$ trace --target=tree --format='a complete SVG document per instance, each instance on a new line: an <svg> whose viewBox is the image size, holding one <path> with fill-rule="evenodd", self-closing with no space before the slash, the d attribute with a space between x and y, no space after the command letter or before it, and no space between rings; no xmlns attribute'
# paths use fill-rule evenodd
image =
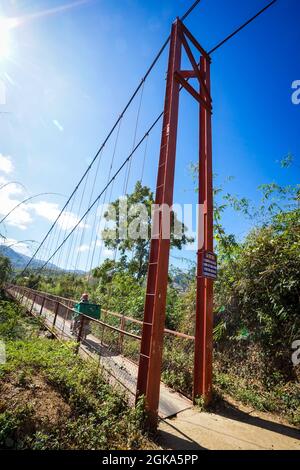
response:
<svg viewBox="0 0 300 470"><path fill-rule="evenodd" d="M147 266L149 254L152 213L152 207L154 203L154 199L153 194L149 187L143 186L139 180L135 186L133 193L127 196L127 211L122 211L122 203L119 199L113 202L110 209L105 214L105 218L109 226L103 230L102 235L105 241L105 246L109 248L116 249L120 252L122 265L127 267L128 271L134 275L141 281L147 272ZM171 246L180 249L185 245L194 241L186 235L187 229L182 222L179 221L175 213L171 210L170 215L170 224L171 228L170 233ZM181 233L181 238L178 238L175 234L175 226ZM133 254L132 260L128 261L127 253L131 251ZM114 230L109 227L111 222L115 222ZM125 230L129 236L121 237ZM135 237L131 236L133 229Z"/></svg>
<svg viewBox="0 0 300 470"><path fill-rule="evenodd" d="M244 359L254 345L263 357L264 367L260 366L260 371L264 371L266 377L269 371L278 370L288 378L292 378L294 372L293 365L290 359L292 341L298 338L300 327L300 308L299 303L300 281L300 210L295 210L277 214L270 225L254 229L241 245L238 255L231 263L223 263L215 287L215 301L218 323L222 323L224 335L220 342L221 349L229 351L236 347L236 341L246 340L248 346L240 349L239 353L235 352L236 361Z"/></svg>
<svg viewBox="0 0 300 470"><path fill-rule="evenodd" d="M216 188L214 233L218 258L218 277L214 285L214 299L216 356L225 373L229 368L240 376L254 376L269 383L279 377L283 377L288 380L295 378L296 372L291 360L291 343L298 338L300 329L300 309L299 305L300 279L300 226L299 185L281 186L273 182L259 186L262 195L260 203L256 205L245 199L224 192L222 188ZM233 235L226 232L222 224L223 214L227 209L235 211L250 219L252 228L243 241L238 242ZM195 298L195 289L192 281L190 288L180 299L188 316L182 323L182 328L192 334L192 327L186 328L194 324Z"/></svg>

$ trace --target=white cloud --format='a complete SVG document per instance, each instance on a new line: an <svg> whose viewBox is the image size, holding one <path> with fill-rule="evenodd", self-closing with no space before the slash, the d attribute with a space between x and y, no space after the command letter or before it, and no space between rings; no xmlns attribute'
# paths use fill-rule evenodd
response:
<svg viewBox="0 0 300 470"><path fill-rule="evenodd" d="M106 247L105 248L104 240L100 239L98 239L96 243L97 248L98 247L101 247L101 258L102 260L106 258L113 258L114 254L114 250L110 249Z"/></svg>
<svg viewBox="0 0 300 470"><path fill-rule="evenodd" d="M4 177L3 178L0 174L0 185L1 191L9 192L10 194L14 194L14 195L23 193L24 189L24 187L20 184L14 183L16 182L11 182ZM4 187L5 185L5 189Z"/></svg>
<svg viewBox="0 0 300 470"><path fill-rule="evenodd" d="M22 199L15 198L23 191L21 187L15 184L11 184L0 190L0 218L4 217L21 202ZM17 208L9 215L5 221L8 225L16 227L24 231L27 228L28 224L32 222L32 218L29 212L28 206L24 205ZM2 185L7 182L4 178L0 178L0 184Z"/></svg>
<svg viewBox="0 0 300 470"><path fill-rule="evenodd" d="M113 258L114 256L114 251L107 248L103 248L105 249L102 252L102 258Z"/></svg>
<svg viewBox="0 0 300 470"><path fill-rule="evenodd" d="M30 204L30 208L32 208L36 213L38 215L50 221L50 222L54 222L57 218L60 212L60 209L57 203L50 203L45 201L41 201L37 203ZM80 220L78 216L71 212L65 211L61 216L57 222L60 227L64 230L69 230L73 228ZM79 228L85 228L89 227L82 222L79 224Z"/></svg>
<svg viewBox="0 0 300 470"><path fill-rule="evenodd" d="M11 157L9 156L5 156L1 154L0 155L0 171L5 172L3 173L9 174L13 172L14 170L14 166L11 160Z"/></svg>
<svg viewBox="0 0 300 470"><path fill-rule="evenodd" d="M33 203L26 203L15 209L14 208L25 198L23 195L24 189L20 184L10 183L8 179L4 176L0 176L0 220L8 214L12 210L12 212L5 221L6 224L25 230L33 221L33 215L36 215L45 219L53 223L57 218L60 213L60 207L57 203L53 203L45 201L41 201ZM71 230L74 226L78 224L80 219L75 213L68 211L64 211L57 223L60 228L65 231ZM6 174L8 174L14 171L14 166L11 157L0 154L0 170ZM90 227L82 222L77 227L81 229L89 228ZM6 183L9 183L7 186L3 187Z"/></svg>
<svg viewBox="0 0 300 470"><path fill-rule="evenodd" d="M52 222L54 222L59 214L59 208L57 204L55 203L51 203L44 201L40 201L36 203L31 203L30 206L36 213L38 215Z"/></svg>
<svg viewBox="0 0 300 470"><path fill-rule="evenodd" d="M108 248L106 248L102 240L97 240L96 242L96 246L98 247L102 247L101 253L102 253L101 257L104 258L112 258L114 254L114 251ZM78 252L88 252L91 248L91 246L86 244L85 244L78 246ZM94 242L93 241L92 246L94 245Z"/></svg>
<svg viewBox="0 0 300 470"><path fill-rule="evenodd" d="M15 251L22 254L30 256L31 254L30 248L28 244L27 243L19 242L17 240L10 238L8 238L1 244L8 247L10 247Z"/></svg>
<svg viewBox="0 0 300 470"><path fill-rule="evenodd" d="M90 246L88 245L82 244L84 245L79 246L78 248L78 252L86 252L90 250Z"/></svg>

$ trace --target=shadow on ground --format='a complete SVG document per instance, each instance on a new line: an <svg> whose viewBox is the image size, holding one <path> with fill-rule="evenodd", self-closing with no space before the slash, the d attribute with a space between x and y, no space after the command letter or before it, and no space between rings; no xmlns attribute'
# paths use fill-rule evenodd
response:
<svg viewBox="0 0 300 470"><path fill-rule="evenodd" d="M261 417L255 416L250 413L241 410L224 399L217 404L213 410L209 410L220 416L257 427L296 439L300 440L300 430L290 426L265 419Z"/></svg>
<svg viewBox="0 0 300 470"><path fill-rule="evenodd" d="M201 446L195 441L171 424L165 420L161 420L170 428L170 432L165 431L161 429L158 434L158 442L163 448L168 449L178 449L186 451L191 450L208 450ZM172 434L175 431L177 435Z"/></svg>

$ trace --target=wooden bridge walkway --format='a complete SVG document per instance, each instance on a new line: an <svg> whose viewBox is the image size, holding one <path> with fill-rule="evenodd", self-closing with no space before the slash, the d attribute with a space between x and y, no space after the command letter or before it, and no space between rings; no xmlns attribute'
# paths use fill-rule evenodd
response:
<svg viewBox="0 0 300 470"><path fill-rule="evenodd" d="M79 352L84 357L91 357L97 360L106 373L110 382L118 385L126 390L128 401L133 403L135 398L138 368L134 362L115 351L109 349L98 337L93 334L89 334L86 339L80 343ZM66 315L57 314L55 319L55 309L57 304L53 301L52 296L46 298L41 293L36 293L35 298L32 298L33 291L29 290L21 295L13 286L8 288L8 293L15 298L30 311L33 315L42 319L46 327L61 340L77 340L72 334L70 329L71 323L70 315L72 310L68 305L64 307L71 311ZM160 391L159 414L161 418L171 417L184 410L192 408L192 403L190 400L161 383Z"/></svg>

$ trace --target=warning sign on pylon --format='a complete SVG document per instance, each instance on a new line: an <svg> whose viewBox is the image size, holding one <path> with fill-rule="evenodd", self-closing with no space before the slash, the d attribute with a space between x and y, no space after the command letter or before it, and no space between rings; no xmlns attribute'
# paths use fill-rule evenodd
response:
<svg viewBox="0 0 300 470"><path fill-rule="evenodd" d="M202 261L202 276L211 279L216 279L217 277L217 257L214 253L206 251L207 252L203 252Z"/></svg>

